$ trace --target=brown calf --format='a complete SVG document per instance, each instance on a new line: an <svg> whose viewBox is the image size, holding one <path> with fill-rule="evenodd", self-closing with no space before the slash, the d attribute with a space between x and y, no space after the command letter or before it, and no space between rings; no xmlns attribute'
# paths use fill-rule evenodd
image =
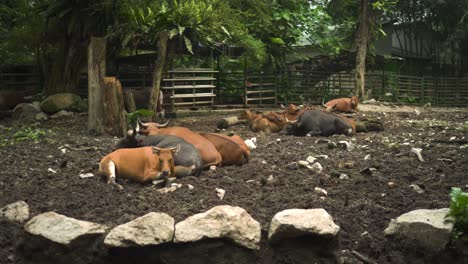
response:
<svg viewBox="0 0 468 264"><path fill-rule="evenodd" d="M238 118L241 119L245 119L248 121L250 129L255 132L270 132L271 130L269 121L260 114L256 114L254 113L250 110L245 110L240 113L240 114Z"/></svg>
<svg viewBox="0 0 468 264"><path fill-rule="evenodd" d="M126 149L119 149L109 154L102 159L99 165L99 173L107 178L107 183L115 184L121 190L122 186L116 183L116 173L118 173L120 177L139 182L145 182L170 177L175 177L173 155L180 149L180 145L176 147L172 148L146 147Z"/></svg>
<svg viewBox="0 0 468 264"><path fill-rule="evenodd" d="M238 136L229 137L225 135L213 133L198 133L202 136L208 140L216 147L217 151L221 154L222 158L222 165L242 165L248 162L250 153L249 149L242 139Z"/></svg>
<svg viewBox="0 0 468 264"><path fill-rule="evenodd" d="M164 124L152 123L144 123L138 120L138 124L136 130L139 134L148 136L153 135L170 135L177 136L183 139L194 146L199 152L201 156L203 163L203 168L208 168L213 165L217 165L221 163L222 159L220 154L212 143L205 138L187 128L183 127L166 127L169 122Z"/></svg>
<svg viewBox="0 0 468 264"><path fill-rule="evenodd" d="M323 105L327 108L326 109L325 111L329 112L333 111L344 112L357 112L358 104L358 99L355 95L350 98L340 98L332 100Z"/></svg>

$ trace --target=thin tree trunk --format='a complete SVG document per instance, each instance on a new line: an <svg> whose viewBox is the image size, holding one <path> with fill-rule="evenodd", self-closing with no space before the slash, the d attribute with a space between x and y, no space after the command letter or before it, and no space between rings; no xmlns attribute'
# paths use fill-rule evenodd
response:
<svg viewBox="0 0 468 264"><path fill-rule="evenodd" d="M101 134L104 132L104 117L103 96L104 92L103 79L105 77L106 69L105 59L106 57L106 43L104 38L91 37L88 52L88 131L92 133Z"/></svg>
<svg viewBox="0 0 468 264"><path fill-rule="evenodd" d="M167 51L167 47L169 36L168 31L163 31L159 33L158 40L158 52L157 57L155 63L155 67L153 71L152 78L152 89L150 98L148 106L148 109L152 111L157 112L156 108L160 93L160 86L163 74L166 59ZM156 116L154 114L153 118Z"/></svg>
<svg viewBox="0 0 468 264"><path fill-rule="evenodd" d="M357 30L356 39L356 46L357 50L356 55L356 71L355 75L356 85L356 95L361 94L362 98L366 99L365 96L365 67L368 42L369 42L369 28L370 24L369 17L369 0L361 0L361 13L360 22Z"/></svg>

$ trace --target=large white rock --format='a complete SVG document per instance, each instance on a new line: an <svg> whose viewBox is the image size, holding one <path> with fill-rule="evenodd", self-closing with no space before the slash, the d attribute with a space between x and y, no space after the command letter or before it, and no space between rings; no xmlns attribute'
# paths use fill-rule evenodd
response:
<svg viewBox="0 0 468 264"><path fill-rule="evenodd" d="M0 209L0 218L4 218L10 221L15 222L23 223L25 221L29 218L29 207L27 203L23 201L20 201L13 203L6 206Z"/></svg>
<svg viewBox="0 0 468 264"><path fill-rule="evenodd" d="M106 232L107 227L99 224L75 219L53 212L47 212L36 216L26 223L24 229L30 234L40 236L57 243L68 246L73 242L82 238L89 238L94 236L98 236Z"/></svg>
<svg viewBox="0 0 468 264"><path fill-rule="evenodd" d="M338 234L340 227L334 223L332 217L323 209L287 209L276 214L272 219L268 237L271 242L277 242L284 239L294 238L305 235L313 235L334 237Z"/></svg>
<svg viewBox="0 0 468 264"><path fill-rule="evenodd" d="M442 250L450 240L450 233L452 232L454 225L454 218L446 218L447 213L449 212L449 208L443 208L441 209L436 209L432 210L426 209L419 209L404 214L395 219L392 219L388 227L384 231L384 235L393 235L405 239L411 240L423 247L437 251Z"/></svg>
<svg viewBox="0 0 468 264"><path fill-rule="evenodd" d="M247 211L242 208L225 205L217 206L203 213L194 215L176 224L174 242L193 242L209 238L226 238L240 245L250 249L259 249L259 244L261 236L261 225L249 215Z"/></svg>
<svg viewBox="0 0 468 264"><path fill-rule="evenodd" d="M163 243L172 242L174 235L174 219L170 216L164 213L151 212L132 221L116 227L109 232L104 241L107 246L114 247L123 247L140 246L157 245Z"/></svg>

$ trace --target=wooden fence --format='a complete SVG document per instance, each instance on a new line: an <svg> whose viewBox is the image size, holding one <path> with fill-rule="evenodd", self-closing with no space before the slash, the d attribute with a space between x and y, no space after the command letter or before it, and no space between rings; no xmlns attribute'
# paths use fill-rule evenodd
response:
<svg viewBox="0 0 468 264"><path fill-rule="evenodd" d="M32 91L40 89L39 75L35 73L0 73L0 89L9 90L27 90Z"/></svg>
<svg viewBox="0 0 468 264"><path fill-rule="evenodd" d="M210 88L216 87L210 92L210 96L220 104L228 104L261 105L274 104L278 102L309 103L317 104L329 99L349 96L355 93L354 74L341 72L337 73L300 70L273 73L257 72L234 72L222 71L210 80ZM420 77L401 75L393 75L382 73L367 73L366 78L365 90L372 90L371 97L381 101L386 101L409 104L421 104L430 103L434 106L468 106L468 77L461 78L437 77ZM1 72L0 77L0 89L19 90L40 90L39 76L35 73L9 73ZM147 70L123 71L117 76L120 80L124 89L151 89L151 73ZM83 73L77 93L83 96L87 96L87 75ZM214 100L207 100L212 104Z"/></svg>
<svg viewBox="0 0 468 264"><path fill-rule="evenodd" d="M442 77L438 78L430 77L420 77L400 75L386 75L382 73L366 73L365 85L366 91L371 91L371 97L381 101L387 101L408 104L423 104L430 103L434 106L468 106L468 77L462 78L454 78ZM341 97L348 97L354 94L356 89L355 84L354 74L350 73L339 73L304 71L285 71L275 74L269 73L251 73L245 78L249 81L249 76L254 76L258 80L262 80L271 79L275 75L275 84L270 87L276 87L271 89L264 87L262 88L277 95L275 101L283 102L320 104L324 100ZM255 104L262 104L263 100L258 99L250 100L249 87L245 87L243 96L248 105ZM260 98L268 98L272 96L264 95L259 92L253 92L260 94Z"/></svg>

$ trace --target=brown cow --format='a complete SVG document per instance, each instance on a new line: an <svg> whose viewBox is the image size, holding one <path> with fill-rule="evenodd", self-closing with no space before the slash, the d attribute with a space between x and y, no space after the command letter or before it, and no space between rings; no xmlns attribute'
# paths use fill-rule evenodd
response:
<svg viewBox="0 0 468 264"><path fill-rule="evenodd" d="M261 115L268 120L270 129L270 132L280 132L287 124L286 114L281 112L268 112L264 114Z"/></svg>
<svg viewBox="0 0 468 264"><path fill-rule="evenodd" d="M242 165L248 162L250 153L249 149L245 143L239 136L235 136L231 137L225 135L213 133L198 133L202 136L211 142L216 148L222 157L222 165Z"/></svg>
<svg viewBox="0 0 468 264"><path fill-rule="evenodd" d="M270 132L271 130L269 121L260 114L256 114L254 113L250 110L245 110L240 113L238 119L245 119L248 121L250 129L255 132Z"/></svg>
<svg viewBox="0 0 468 264"><path fill-rule="evenodd" d="M323 105L326 107L326 112L336 111L341 112L349 112L353 113L358 111L358 99L355 95L350 98L340 98L332 100Z"/></svg>
<svg viewBox="0 0 468 264"><path fill-rule="evenodd" d="M208 168L213 165L217 165L221 163L222 159L220 154L212 143L197 133L194 132L187 128L183 127L166 127L170 123L168 122L164 124L152 123L144 123L138 120L136 130L139 134L148 136L153 135L170 135L177 136L183 139L194 146L199 152L201 156L203 163L203 168Z"/></svg>
<svg viewBox="0 0 468 264"><path fill-rule="evenodd" d="M180 149L180 145L176 147L172 148L147 147L124 149L119 149L109 154L102 159L99 165L99 169L98 173L105 176L108 184L112 183L122 190L122 186L116 183L116 173L118 173L120 177L143 183L154 180L171 177L175 177L173 155Z"/></svg>

